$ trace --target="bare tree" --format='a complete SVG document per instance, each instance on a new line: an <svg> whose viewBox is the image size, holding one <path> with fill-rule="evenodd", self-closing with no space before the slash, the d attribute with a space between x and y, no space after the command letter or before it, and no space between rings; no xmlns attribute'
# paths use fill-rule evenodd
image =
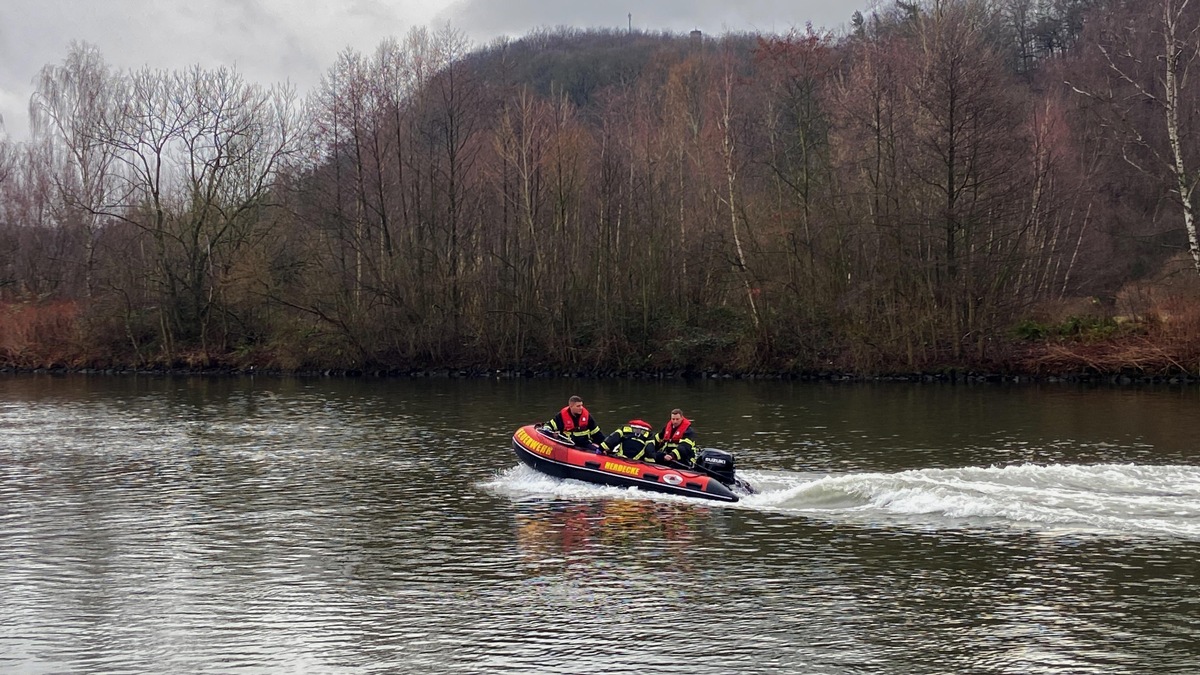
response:
<svg viewBox="0 0 1200 675"><path fill-rule="evenodd" d="M368 65L356 50L348 49L340 53L335 64L322 79L322 85L314 97L313 107L318 117L313 129L315 143L325 151L319 158L330 163L333 171L332 220L336 227L331 233L349 250L352 259L348 271L353 281L353 301L356 307L362 307L366 259L370 252L366 238L367 184L366 152L374 122L372 118Z"/></svg>
<svg viewBox="0 0 1200 675"><path fill-rule="evenodd" d="M797 296L804 290L812 301L819 292L819 282L839 284L846 274L827 275L824 280L816 275L821 255L847 256L850 252L836 240L825 247L820 235L818 207L828 205L831 182L829 134L834 118L827 109L825 90L832 82L835 65L831 36L815 32L810 26L804 34L794 32L782 38L762 42L755 57L759 75L766 85L763 129L769 151L762 162L769 170L777 201L775 210L789 250L785 258L789 273L787 284ZM855 91L852 97L861 99L863 92ZM806 307L816 307L811 300Z"/></svg>
<svg viewBox="0 0 1200 675"><path fill-rule="evenodd" d="M68 295L66 273L62 261L71 258L74 252L71 245L74 232L56 226L56 193L53 175L43 153L29 143L6 144L8 156L0 186L0 290L11 290L24 297L43 298L55 295Z"/></svg>
<svg viewBox="0 0 1200 675"><path fill-rule="evenodd" d="M544 218L548 186L543 171L549 133L545 105L527 88L521 88L512 100L505 106L494 137L498 157L513 182L512 194L504 196L511 204L518 226L514 240L514 250L505 254L518 277L521 289L519 305L525 311L535 312L540 304L541 279L546 272L546 259L558 250Z"/></svg>
<svg viewBox="0 0 1200 675"><path fill-rule="evenodd" d="M734 261L744 290L755 328L761 328L761 320L743 243L743 226L740 226L740 215L738 199L738 179L739 161L736 156L738 151L734 127L735 122L733 105L734 93L734 80L733 65L730 55L726 54L723 77L718 93L719 108L717 123L721 133L720 143L720 154L722 159L725 179L725 192L721 198L728 209L732 239L734 246Z"/></svg>
<svg viewBox="0 0 1200 675"><path fill-rule="evenodd" d="M116 150L104 133L115 113L114 78L96 46L73 41L62 65L47 65L39 73L30 105L30 117L36 143L42 144L45 157L54 164L55 187L63 212L60 218L67 222L78 220L84 235L84 296L91 299L95 290L94 273L97 237L102 214L112 195Z"/></svg>
<svg viewBox="0 0 1200 675"><path fill-rule="evenodd" d="M472 216L472 206L478 198L471 189L481 151L484 147L484 84L464 63L468 44L461 33L447 27L436 33L429 47L432 51L421 59L446 64L429 81L416 109L419 139L414 158L424 162L430 208L430 249L433 261L435 307L441 327L438 351L457 347L463 337L466 279L477 263L479 224Z"/></svg>
<svg viewBox="0 0 1200 675"><path fill-rule="evenodd" d="M14 154L13 144L7 137L0 137L0 191L7 184L14 165ZM0 131L4 128L0 125Z"/></svg>
<svg viewBox="0 0 1200 675"><path fill-rule="evenodd" d="M266 211L276 178L291 155L297 151L302 127L291 88L266 89L248 84L233 70L207 71L197 67L179 74L143 69L124 79L123 104L110 137L122 165L119 200L110 214L138 227L149 237L156 269L149 279L161 297L159 312L163 349L168 356L175 353L176 338L198 343L202 353L208 353L211 322L237 257L246 245L265 237Z"/></svg>
<svg viewBox="0 0 1200 675"><path fill-rule="evenodd" d="M1107 69L1103 80L1095 83L1080 81L1068 82L1074 91L1101 104L1107 129L1120 146L1121 158L1138 171L1161 181L1180 207L1190 255L1196 270L1200 274L1200 236L1197 231L1195 193L1200 173L1194 168L1198 161L1194 149L1195 108L1199 93L1190 78L1190 68L1200 54L1200 7L1188 0L1155 0L1149 13L1143 3L1117 3L1121 11L1109 16L1096 45ZM1158 46L1144 38L1149 34L1158 34ZM1150 106L1158 118L1147 118L1143 111Z"/></svg>
<svg viewBox="0 0 1200 675"><path fill-rule="evenodd" d="M928 280L932 300L942 309L946 332L953 356L957 357L963 339L981 337L980 326L1000 290L995 283L1006 278L1012 250L1022 220L1016 210L1023 146L1019 143L1023 113L1019 100L1013 98L1000 55L987 43L985 30L989 23L986 7L972 0L958 0L941 3L918 21L916 62L907 89L916 110L913 129L917 152L906 158L906 166L920 183L928 220L931 256Z"/></svg>

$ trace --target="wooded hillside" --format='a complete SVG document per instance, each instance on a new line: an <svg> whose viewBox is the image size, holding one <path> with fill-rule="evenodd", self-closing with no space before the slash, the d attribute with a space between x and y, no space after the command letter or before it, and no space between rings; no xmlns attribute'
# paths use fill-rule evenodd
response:
<svg viewBox="0 0 1200 675"><path fill-rule="evenodd" d="M1076 371L1200 372L1200 256L1195 221L1200 91L1187 73L1200 48L1200 5L1174 0L928 0L855 17L849 34L691 36L607 31L546 31L472 51L455 32L416 30L367 50L344 50L312 96L247 82L233 69L114 72L94 47L80 43L41 73L31 105L34 140L0 146L0 365L23 367L205 367L380 370L451 368L566 371L911 372L957 369L1038 373Z"/></svg>

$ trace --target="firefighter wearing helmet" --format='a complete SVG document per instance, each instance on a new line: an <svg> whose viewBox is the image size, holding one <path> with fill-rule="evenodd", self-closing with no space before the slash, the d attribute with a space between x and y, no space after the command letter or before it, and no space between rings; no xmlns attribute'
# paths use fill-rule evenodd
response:
<svg viewBox="0 0 1200 675"><path fill-rule="evenodd" d="M643 461L652 461L654 456L654 444L651 426L645 421L638 419L634 419L610 434L600 444L601 449L604 453L632 460Z"/></svg>

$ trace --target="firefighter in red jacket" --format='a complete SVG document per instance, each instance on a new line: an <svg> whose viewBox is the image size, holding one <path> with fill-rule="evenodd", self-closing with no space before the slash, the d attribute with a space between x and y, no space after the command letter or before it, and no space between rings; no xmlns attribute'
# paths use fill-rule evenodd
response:
<svg viewBox="0 0 1200 675"><path fill-rule="evenodd" d="M654 442L657 449L655 457L656 462L665 464L680 463L688 467L693 466L696 456L696 443L690 420L684 417L681 409L675 409L671 411L670 419L663 429L655 435Z"/></svg>
<svg viewBox="0 0 1200 675"><path fill-rule="evenodd" d="M546 423L546 427L561 434L569 439L578 447L599 451L599 445L605 438L598 424L583 405L583 399L578 396L571 396L567 404L553 419Z"/></svg>

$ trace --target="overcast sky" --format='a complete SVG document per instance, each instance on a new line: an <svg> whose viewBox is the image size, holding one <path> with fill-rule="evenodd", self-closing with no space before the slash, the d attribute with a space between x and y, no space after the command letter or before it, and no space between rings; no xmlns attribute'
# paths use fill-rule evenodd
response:
<svg viewBox="0 0 1200 675"><path fill-rule="evenodd" d="M416 25L439 27L448 23L479 45L502 35L520 37L535 28L560 26L625 28L629 23L641 30L685 32L696 29L715 35L728 31L782 33L811 21L814 26L836 29L847 23L854 10L866 8L864 0L559 0L0 0L0 116L11 139L24 140L28 137L28 105L34 77L45 64L61 64L72 39L97 45L108 64L121 70L148 66L174 70L197 64L208 67L231 64L250 81L266 84L290 80L305 94L347 46L369 53L387 36L401 37Z"/></svg>

